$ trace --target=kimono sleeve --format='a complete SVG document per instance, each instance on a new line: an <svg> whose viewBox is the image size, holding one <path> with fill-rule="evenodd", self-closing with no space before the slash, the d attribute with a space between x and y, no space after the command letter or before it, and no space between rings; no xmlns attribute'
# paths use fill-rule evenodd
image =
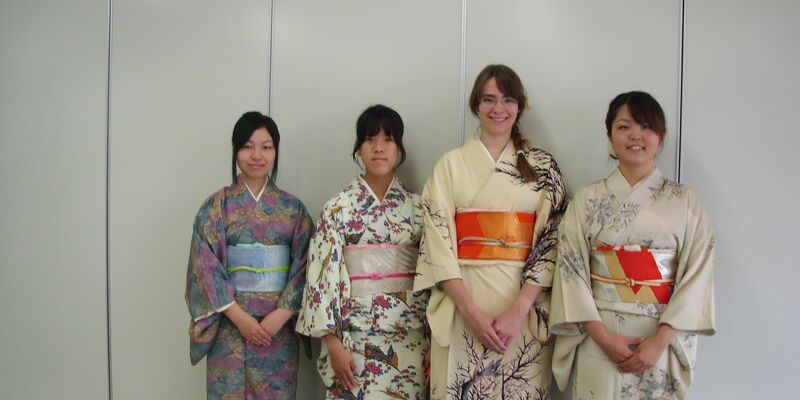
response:
<svg viewBox="0 0 800 400"><path fill-rule="evenodd" d="M340 213L341 208L337 203L338 196L326 204L321 213L318 227L309 245L306 281L302 304L298 318L296 329L299 333L313 337L322 337L331 333L335 334L343 328L343 322L346 318L346 310L343 306L344 299L349 298L349 280L342 276L344 239Z"/></svg>
<svg viewBox="0 0 800 400"><path fill-rule="evenodd" d="M555 159L550 156L548 164L543 168L536 168L540 174L538 183L546 193L545 199L536 211L537 219L541 218L546 221L538 233L530 255L523 269L522 284L526 283L538 286L548 287L552 285L553 275L557 254L557 245L558 239L557 235L558 227L566 207L566 189L559 169Z"/></svg>
<svg viewBox="0 0 800 400"><path fill-rule="evenodd" d="M280 296L278 303L278 308L287 309L297 313L302 305L303 290L306 279L306 266L309 243L313 230L313 222L304 205L300 202L296 214L296 218L292 233L290 249L290 256L291 262L288 276L287 283Z"/></svg>
<svg viewBox="0 0 800 400"><path fill-rule="evenodd" d="M455 205L452 191L453 177L447 165L447 161L444 157L438 162L424 187L422 195L423 221L423 227L417 266L417 275L414 282L414 292L432 287L438 283L446 280L461 278L457 257L457 249L455 245Z"/></svg>
<svg viewBox="0 0 800 400"><path fill-rule="evenodd" d="M705 335L713 335L715 331L714 298L714 251L715 243L713 231L710 221L702 206L693 192L689 190L687 194L688 198L686 229L683 244L679 250L678 272L674 289L670 300L660 319L661 323L668 324L677 330L694 332Z"/></svg>
<svg viewBox="0 0 800 400"><path fill-rule="evenodd" d="M192 363L195 364L206 355L212 344L219 325L220 313L235 302L235 290L229 282L224 263L226 244L224 225L221 212L221 194L209 199L198 212L193 229L187 275L185 298L192 319L190 327L190 354Z"/></svg>
<svg viewBox="0 0 800 400"><path fill-rule="evenodd" d="M585 190L580 190L568 206L558 231L558 251L552 289L550 329L552 333L559 335L575 335L579 334L576 323L588 321L600 321L601 319L595 303L591 287L590 272L590 256L588 238L583 224L586 220L584 208L586 203Z"/></svg>

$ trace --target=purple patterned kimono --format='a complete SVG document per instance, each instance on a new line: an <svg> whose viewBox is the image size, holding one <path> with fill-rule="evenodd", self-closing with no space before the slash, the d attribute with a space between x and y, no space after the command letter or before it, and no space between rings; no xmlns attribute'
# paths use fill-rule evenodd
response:
<svg viewBox="0 0 800 400"><path fill-rule="evenodd" d="M313 223L300 199L273 186L267 185L257 200L242 180L235 184L224 188L210 196L199 209L194 225L187 275L186 300L192 319L189 332L191 361L194 365L207 356L207 391L209 399L294 399L297 381L299 340L293 330L294 322L290 321L273 337L270 346L260 346L246 343L236 326L222 312L234 302L259 321L276 308L300 310L305 279L306 256ZM288 256L288 265L281 267L285 286L279 291L244 291L235 289L232 272L227 257L233 248L281 248ZM260 276L256 272L247 276Z"/></svg>

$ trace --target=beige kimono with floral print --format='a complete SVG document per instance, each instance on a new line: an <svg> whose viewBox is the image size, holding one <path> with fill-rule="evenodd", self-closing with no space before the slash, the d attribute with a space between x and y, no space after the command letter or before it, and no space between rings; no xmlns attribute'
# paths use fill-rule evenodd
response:
<svg viewBox="0 0 800 400"><path fill-rule="evenodd" d="M573 370L573 399L683 399L691 382L695 363L697 336L714 334L713 271L714 238L709 220L695 194L686 186L664 178L658 170L654 170L632 188L618 169L605 179L580 189L569 206L559 229L559 253L553 288L551 315L551 332L557 335L553 364L554 374L560 387L565 388ZM605 263L593 253L608 245L646 248L662 254L672 254L674 286L669 289L667 302L658 301L649 287L609 283L598 280L596 276L604 277L615 274L613 263ZM606 329L630 337L646 338L654 335L661 324L667 324L680 332L654 367L640 373L619 373L616 366L578 324L585 321L602 321ZM634 263L632 271L646 266Z"/></svg>
<svg viewBox="0 0 800 400"><path fill-rule="evenodd" d="M423 191L424 229L414 288L418 290L433 288L427 314L432 331L431 394L432 399L484 399L549 398L551 345L547 325L551 281L556 253L556 228L564 207L564 186L555 160L547 152L533 148L524 150L529 162L539 174L539 180L531 184L523 181L516 167L516 154L510 144L495 163L479 139L474 138L458 149L450 151L439 160ZM455 222L456 210L467 208L536 213L532 251L527 261L485 260L459 260ZM545 287L505 354L499 354L485 348L472 334L452 300L438 287L438 283L450 279L462 279L474 302L493 318L497 317L513 303L524 283Z"/></svg>

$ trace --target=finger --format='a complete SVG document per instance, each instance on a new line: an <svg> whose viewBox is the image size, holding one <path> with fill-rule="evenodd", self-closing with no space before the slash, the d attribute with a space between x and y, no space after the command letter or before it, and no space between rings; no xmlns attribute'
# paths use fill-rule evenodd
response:
<svg viewBox="0 0 800 400"><path fill-rule="evenodd" d="M352 372L351 371L347 371L345 380L346 379L348 390L353 390L356 386L356 381L354 376Z"/></svg>
<svg viewBox="0 0 800 400"><path fill-rule="evenodd" d="M496 332L493 329L488 332L490 339L499 350L498 352L503 353L505 352L506 348L505 344L504 343L498 336Z"/></svg>

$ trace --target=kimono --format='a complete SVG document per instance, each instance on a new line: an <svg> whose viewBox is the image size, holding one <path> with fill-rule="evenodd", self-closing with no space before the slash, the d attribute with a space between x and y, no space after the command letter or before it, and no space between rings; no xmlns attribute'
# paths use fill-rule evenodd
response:
<svg viewBox="0 0 800 400"><path fill-rule="evenodd" d="M431 354L431 398L436 399L549 399L551 378L550 365L552 347L548 331L549 293L556 255L556 229L565 207L565 189L559 169L553 157L543 150L532 148L521 150L538 175L536 182L526 183L516 167L517 154L510 142L496 163L478 138L473 138L461 147L445 154L438 162L423 191L425 225L414 289L433 288L427 313L432 333ZM535 219L520 260L488 259L477 260L460 257L456 221L459 211L477 209L535 213ZM522 324L521 330L502 355L486 349L472 333L450 297L436 285L448 279L462 279L475 304L493 318L500 316L515 300L523 283L544 287Z"/></svg>
<svg viewBox="0 0 800 400"><path fill-rule="evenodd" d="M346 189L326 203L321 214L318 228L309 248L307 283L296 329L302 334L320 338L328 334L336 334L353 357L358 372L354 373L358 386L351 392L335 382L327 346L324 340L318 362L320 376L327 387L326 399L426 399L423 359L428 347L424 314L428 298L427 292L415 293L411 291L423 221L420 197L413 193L395 178L380 202L362 177L357 177Z"/></svg>
<svg viewBox="0 0 800 400"><path fill-rule="evenodd" d="M580 189L569 206L559 231L559 253L553 287L553 301L551 311L551 331L557 335L553 365L554 374L560 387L565 389L571 371L574 371L573 399L683 399L692 380L698 334L709 335L714 333L713 273L714 239L710 222L695 194L686 186L665 178L655 169L632 188L618 169L605 179ZM631 337L644 338L653 336L661 324L667 324L679 332L654 367L640 373L622 373L578 323L585 321L601 321L609 331Z"/></svg>
<svg viewBox="0 0 800 400"><path fill-rule="evenodd" d="M203 357L207 357L207 391L209 399L294 399L298 372L298 339L291 328L291 321L284 325L267 346L254 345L246 342L234 323L222 313L235 302L258 321L277 308L297 311L300 307L305 274L306 255L313 225L305 207L299 199L267 183L256 197L240 177L238 182L211 195L202 205L195 220L191 244L185 297L192 319L189 332L191 363L196 365ZM259 255L277 258L270 264L259 264Z"/></svg>

